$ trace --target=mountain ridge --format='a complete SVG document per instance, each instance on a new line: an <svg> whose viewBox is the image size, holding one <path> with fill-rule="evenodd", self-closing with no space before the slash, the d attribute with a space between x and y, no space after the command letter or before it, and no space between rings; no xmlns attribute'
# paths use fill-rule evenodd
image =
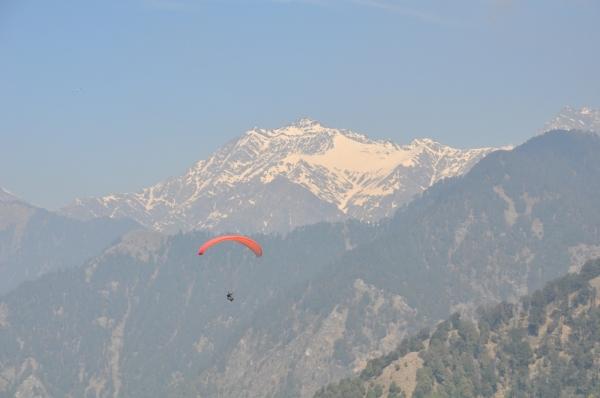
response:
<svg viewBox="0 0 600 398"><path fill-rule="evenodd" d="M391 215L394 211L440 179L465 173L476 161L497 148L458 149L449 147L429 139L416 139L406 146L383 140L373 140L364 135L349 130L329 128L314 120L303 118L287 126L275 129L254 128L226 144L207 159L198 161L181 176L171 178L132 194L113 194L99 198L77 199L61 211L66 215L84 219L102 216L131 218L148 227L164 232L199 229L221 231L235 229L258 232L287 232L300 225L323 221L337 221L347 218L355 218L361 221L375 221ZM276 194L291 198L278 201L280 214L273 214L272 195ZM243 214L245 210L262 219L262 225L248 222ZM320 209L317 216L310 216L310 209ZM301 200L307 208L298 210Z"/></svg>
<svg viewBox="0 0 600 398"><path fill-rule="evenodd" d="M0 274L0 294L10 291L26 280L30 280L52 271L78 266L86 259L95 255L125 232L142 227L134 221L127 219L116 220L105 218L89 220L77 220L31 205L0 187Z"/></svg>
<svg viewBox="0 0 600 398"><path fill-rule="evenodd" d="M20 202L25 203L22 199L12 193L6 189L2 187L0 187L0 202Z"/></svg>
<svg viewBox="0 0 600 398"><path fill-rule="evenodd" d="M511 396L557 397L568 396L594 397L600 395L600 381L593 370L597 363L600 334L594 332L600 319L600 259L589 261L578 274L570 274L547 283L544 287L514 303L503 302L498 305L478 308L477 320L472 320L456 312L431 330L426 329L405 339L391 352L370 361L360 375L323 387L315 394L314 398L355 398L374 397L389 398L412 397L416 398L461 396L465 398Z"/></svg>

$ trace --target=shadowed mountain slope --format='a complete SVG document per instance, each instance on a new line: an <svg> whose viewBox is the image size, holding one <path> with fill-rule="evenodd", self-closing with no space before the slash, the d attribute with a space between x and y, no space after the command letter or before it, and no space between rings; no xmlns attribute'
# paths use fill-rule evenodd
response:
<svg viewBox="0 0 600 398"><path fill-rule="evenodd" d="M86 260L101 253L103 249L114 243L124 233L140 227L136 222L126 219L116 220L105 218L86 221L75 220L32 206L0 189L0 294L8 292L24 281L33 279L49 272L81 265Z"/></svg>

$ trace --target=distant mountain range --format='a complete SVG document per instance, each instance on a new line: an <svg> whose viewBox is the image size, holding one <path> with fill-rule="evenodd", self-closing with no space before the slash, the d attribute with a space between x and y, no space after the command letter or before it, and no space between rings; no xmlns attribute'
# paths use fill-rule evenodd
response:
<svg viewBox="0 0 600 398"><path fill-rule="evenodd" d="M592 134L557 131L539 136L512 150L491 152L464 175L440 181L389 219L370 226L353 221L300 227L286 235L255 235L264 244L265 254L260 260L238 246L226 246L201 259L196 254L197 246L210 235L204 231L167 236L147 231L131 232L82 267L51 274L22 285L0 299L0 396L41 397L65 396L130 397L310 397L322 386L363 371L370 361L394 350L404 337L446 318L452 311L475 315L478 305L506 300L514 301L552 279L580 269L586 260L600 255L600 136ZM230 304L224 297L228 288L236 292L236 301Z"/></svg>
<svg viewBox="0 0 600 398"><path fill-rule="evenodd" d="M405 146L386 141L377 141L351 131L326 127L315 120L302 119L291 125L271 130L255 128L227 144L207 159L199 161L183 175L166 180L137 193L125 194L114 194L99 198L78 199L62 210L63 214L81 219L89 219L97 217L130 218L145 226L161 232L172 232L202 229L217 231L274 232L288 232L298 226L325 221L337 221L352 217L361 221L375 221L392 215L394 211L441 179L463 174L482 158L497 148L455 149L428 139L418 139Z"/></svg>
<svg viewBox="0 0 600 398"><path fill-rule="evenodd" d="M112 244L124 233L142 226L129 219L116 220L105 218L83 221L75 220L33 206L0 187L0 294L6 293L26 280L31 280L46 273L81 265L84 261L99 254L103 249Z"/></svg>

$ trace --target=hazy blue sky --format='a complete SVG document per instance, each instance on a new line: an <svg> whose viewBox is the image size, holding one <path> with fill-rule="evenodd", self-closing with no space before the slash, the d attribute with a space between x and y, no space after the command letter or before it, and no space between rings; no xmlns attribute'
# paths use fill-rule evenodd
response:
<svg viewBox="0 0 600 398"><path fill-rule="evenodd" d="M185 171L187 167L252 126L278 127L305 115L335 127L349 128L376 138L392 139L400 144L424 135L459 147L517 144L527 139L564 105L600 107L600 0L474 0L466 1L338 0L240 0L196 1L177 0L53 1L0 0L0 184L37 205L56 209L78 196L93 196L115 192L132 191Z"/></svg>

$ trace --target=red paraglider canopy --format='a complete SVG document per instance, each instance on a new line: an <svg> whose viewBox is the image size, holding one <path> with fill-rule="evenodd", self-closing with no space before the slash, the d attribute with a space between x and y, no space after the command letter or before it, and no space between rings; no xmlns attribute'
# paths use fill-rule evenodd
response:
<svg viewBox="0 0 600 398"><path fill-rule="evenodd" d="M246 236L240 235L222 235L214 238L206 242L199 248L198 255L203 255L207 249L211 247L224 241L234 241L244 245L254 252L254 254L258 257L262 256L263 253L262 248L257 242L250 238Z"/></svg>

